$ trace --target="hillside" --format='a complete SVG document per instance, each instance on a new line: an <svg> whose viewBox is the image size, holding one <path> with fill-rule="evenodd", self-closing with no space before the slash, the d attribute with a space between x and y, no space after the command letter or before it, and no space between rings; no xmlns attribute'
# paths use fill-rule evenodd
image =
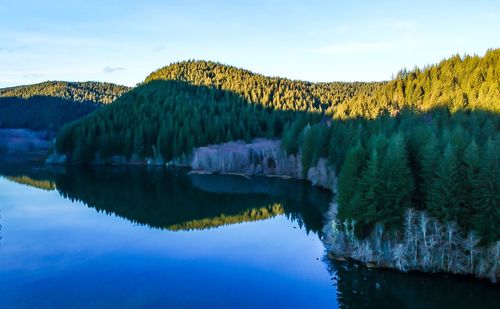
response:
<svg viewBox="0 0 500 309"><path fill-rule="evenodd" d="M99 105L88 102L77 102L56 97L40 96L35 96L25 99L17 97L0 97L0 128L24 128L37 131L45 131L56 132L64 124L80 118L94 111Z"/></svg>
<svg viewBox="0 0 500 309"><path fill-rule="evenodd" d="M278 110L311 111L324 111L339 104L344 101L355 96L360 92L369 93L385 83L345 82L313 83L276 77L269 77L246 70L214 62L204 61L185 61L172 64L153 72L145 79L145 83L155 80L177 80L187 82L194 85L209 86L228 91L238 94L248 101Z"/></svg>
<svg viewBox="0 0 500 309"><path fill-rule="evenodd" d="M285 151L300 157L303 176L323 157L339 176L337 188L339 205L338 214L341 220L355 220L357 236L366 236L376 223L382 223L390 232L400 229L405 211L409 208L425 210L434 217L445 222L456 222L466 230L475 230L486 241L498 240L500 235L494 227L500 224L498 215L499 135L500 118L497 112L500 96L497 87L498 50L490 51L483 57L450 58L417 74L409 73L386 84L380 84L371 92L364 89L362 94L351 98L340 106L353 101L350 117L360 116L354 119L325 121L325 116L318 112L313 99L297 108L287 103L296 101L289 96L274 96L265 103L258 101L259 97L247 98L265 87L280 89L286 84L290 92L311 95L314 84L265 77L241 70L208 62L185 62L162 69L147 78L147 82L122 96L115 102L82 119L65 126L57 136L56 151L66 155L71 162L84 163L104 163L114 156L122 156L121 162L143 162L146 156L162 163L189 156L196 147L239 139L250 140L256 137L282 138ZM386 90L399 85L405 86L397 105L387 105L383 95L393 95ZM486 72L478 90L474 87L468 90L463 85L474 79L479 69ZM412 104L414 96L410 89L425 84L422 100ZM468 104L456 105L457 93L463 98L465 93L469 99ZM425 91L435 87L440 90L425 95ZM214 81L212 86L197 85ZM360 111L355 109L356 104L362 104ZM159 76L165 76L165 80L154 80ZM285 102L280 106L272 106L277 102ZM193 69L199 67L212 69Z"/></svg>
<svg viewBox="0 0 500 309"><path fill-rule="evenodd" d="M33 130L44 130L52 132L56 132L60 127L66 123L80 118L94 111L98 106L110 103L130 89L127 87L108 83L88 82L77 83L56 81L54 82L46 82L38 84L14 87L0 89L0 128L25 128Z"/></svg>
<svg viewBox="0 0 500 309"><path fill-rule="evenodd" d="M97 104L109 104L124 93L131 89L128 87L109 83L95 82L76 82L54 81L48 81L36 84L19 86L0 89L0 97L15 97L27 99L36 96L43 96L54 97L79 102L91 102Z"/></svg>
<svg viewBox="0 0 500 309"><path fill-rule="evenodd" d="M93 162L98 152L99 159L106 160L112 156L120 155L137 160L146 157L154 157L169 161L176 158L189 155L193 148L213 143L220 143L238 139L250 140L258 136L276 137L281 135L285 124L302 115L308 118L318 118L318 115L305 115L299 112L287 111L276 111L258 104L251 104L235 93L206 86L196 86L180 81L161 81L157 80L141 85L117 99L115 103L101 108L94 113L78 121L69 124L62 129L57 137L56 150L60 153L67 154L72 161L83 163Z"/></svg>
<svg viewBox="0 0 500 309"><path fill-rule="evenodd" d="M463 110L483 110L500 113L500 49L491 49L483 57L477 56L461 56L456 55L437 64L429 66L423 69L417 69L410 71L402 70L395 79L375 89L375 91L363 89L355 96L349 98L330 111L338 118L344 118L361 117L374 118L385 112L395 113L404 108L422 111L427 111L437 107L445 107L452 111Z"/></svg>

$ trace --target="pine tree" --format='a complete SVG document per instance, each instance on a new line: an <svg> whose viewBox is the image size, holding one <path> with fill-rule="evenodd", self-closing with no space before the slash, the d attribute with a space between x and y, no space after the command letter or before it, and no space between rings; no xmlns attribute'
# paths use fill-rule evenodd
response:
<svg viewBox="0 0 500 309"><path fill-rule="evenodd" d="M301 155L302 169L303 177L307 176L307 172L313 163L315 147L316 147L317 127L315 126L309 127L309 126L304 129L302 140L302 150Z"/></svg>
<svg viewBox="0 0 500 309"><path fill-rule="evenodd" d="M464 152L463 160L465 167L464 173L465 177L464 186L464 206L460 215L463 219L459 220L468 230L471 226L471 219L475 214L473 205L475 204L475 192L477 183L480 164L480 159L479 148L476 143L474 138L466 148Z"/></svg>
<svg viewBox="0 0 500 309"><path fill-rule="evenodd" d="M499 154L500 148L496 142L490 138L484 146L481 152L481 158L477 180L474 187L474 208L475 214L472 221L475 230L479 231L482 237L487 241L497 240L500 236L500 232L499 228L500 224L500 181Z"/></svg>
<svg viewBox="0 0 500 309"><path fill-rule="evenodd" d="M381 219L379 213L384 206L381 198L383 189L382 184L380 167L382 166L376 149L374 149L371 154L366 164L366 167L361 174L361 177L357 189L360 195L360 199L358 204L353 206L355 218L358 218L363 224L368 225L375 223Z"/></svg>
<svg viewBox="0 0 500 309"><path fill-rule="evenodd" d="M338 184L338 190L339 218L341 221L353 218L354 216L354 211L353 206L356 194L359 194L357 188L366 159L366 153L359 140L358 143L347 151L346 158L343 164L339 175Z"/></svg>
<svg viewBox="0 0 500 309"><path fill-rule="evenodd" d="M144 142L143 131L141 127L138 131L134 132L134 138L133 149L133 153L139 156L140 157L142 157L144 153Z"/></svg>
<svg viewBox="0 0 500 309"><path fill-rule="evenodd" d="M444 152L443 157L440 162L437 171L431 190L431 200L428 206L428 209L432 216L434 216L446 222L451 221L457 221L460 211L460 205L463 201L460 200L461 195L459 182L462 181L459 177L460 173L460 165L455 147L449 142Z"/></svg>
<svg viewBox="0 0 500 309"><path fill-rule="evenodd" d="M419 185L425 207L428 207L432 200L431 193L434 183L436 176L438 164L438 159L441 154L439 153L437 141L435 134L432 134L421 149L420 153L418 154L419 164L421 168L419 172L419 178L421 181L420 185Z"/></svg>
<svg viewBox="0 0 500 309"><path fill-rule="evenodd" d="M379 198L382 205L380 213L383 222L391 227L401 223L405 210L412 207L412 198L414 190L414 180L410 169L406 152L405 141L401 133L397 133L391 137L388 148L382 162L382 171L379 181L383 183L383 188Z"/></svg>

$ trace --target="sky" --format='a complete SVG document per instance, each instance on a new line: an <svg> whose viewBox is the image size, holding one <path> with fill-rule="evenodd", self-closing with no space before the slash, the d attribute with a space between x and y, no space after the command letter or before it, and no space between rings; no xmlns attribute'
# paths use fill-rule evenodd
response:
<svg viewBox="0 0 500 309"><path fill-rule="evenodd" d="M438 1L362 1L312 0L198 1L76 0L70 1L0 0L0 87L34 83L49 80L86 81L105 81L132 86L144 80L150 72L174 62L191 59L210 60L248 69L261 74L311 81L363 81L386 80L401 69L432 64L455 54L484 54L487 48L500 48L500 2L496 1Z"/></svg>

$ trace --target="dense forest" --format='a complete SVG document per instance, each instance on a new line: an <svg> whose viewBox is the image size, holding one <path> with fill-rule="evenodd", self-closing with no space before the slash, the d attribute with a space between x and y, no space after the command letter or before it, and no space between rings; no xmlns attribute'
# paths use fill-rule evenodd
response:
<svg viewBox="0 0 500 309"><path fill-rule="evenodd" d="M362 88L357 95L346 100L337 106L330 108L329 112L337 118L344 118L363 117L374 118L385 112L396 113L404 108L420 111L427 111L437 107L446 107L452 112L463 109L470 110L485 110L500 113L500 49L494 49L486 52L485 56L462 56L456 55L435 65L428 66L422 69L417 68L411 71L403 70L398 73L396 78L374 90Z"/></svg>
<svg viewBox="0 0 500 309"><path fill-rule="evenodd" d="M284 124L298 118L308 119L319 118L319 115L290 111L278 111L255 104L250 104L243 98L235 93L211 87L193 85L180 81L153 81L140 86L125 94L111 105L102 108L82 119L65 126L58 135L56 149L59 153L68 154L73 162L88 163L93 161L97 152L103 160L115 155L123 155L127 158L161 157L167 161L190 154L191 150L195 147L241 139L249 141L255 137L276 137L281 136Z"/></svg>
<svg viewBox="0 0 500 309"><path fill-rule="evenodd" d="M231 66L223 65L219 63L204 61L185 61L183 62L175 63L160 69L150 74L145 81L147 83L154 80L175 80L184 81L195 85L208 86L236 93L240 95L249 102L278 110L308 111L315 112L323 112L355 96L359 93L370 93L385 83L378 82L369 83L359 82L347 82L313 83L282 78L265 76Z"/></svg>
<svg viewBox="0 0 500 309"><path fill-rule="evenodd" d="M79 102L90 102L98 104L108 104L112 102L124 93L131 89L128 87L110 83L96 82L76 82L54 81L48 81L36 84L12 87L0 89L0 97L11 97L28 98L36 96L40 96L55 97L67 100Z"/></svg>
<svg viewBox="0 0 500 309"><path fill-rule="evenodd" d="M63 124L80 118L92 112L101 105L110 103L130 89L128 87L116 85L108 83L92 82L64 82L54 81L37 84L0 89L0 128L25 128L39 131L42 130L52 132L56 132Z"/></svg>
<svg viewBox="0 0 500 309"><path fill-rule="evenodd" d="M406 208L414 208L425 211L444 222L455 222L465 229L476 231L484 242L499 240L500 210L498 206L500 197L499 164L500 50L489 50L484 57L456 56L435 65L409 72L403 71L391 82L370 84L354 83L315 84L263 76L217 63L192 61L177 63L152 73L142 85L120 97L114 104L104 107L89 116L65 126L58 135L56 150L68 156L70 161L83 163L100 162L114 155L122 155L128 158L159 157L167 161L189 155L194 147L240 139L250 140L254 137L282 138L284 148L289 154L300 154L304 174L319 158L326 158L338 175L338 214L341 219L355 222L356 235L364 237L370 233L376 223L383 223L388 231L401 229Z"/></svg>
<svg viewBox="0 0 500 309"><path fill-rule="evenodd" d="M60 127L66 123L80 118L94 111L99 105L89 102L77 102L56 97L40 96L35 96L24 99L16 97L0 97L0 128L24 128L39 131L57 132Z"/></svg>
<svg viewBox="0 0 500 309"><path fill-rule="evenodd" d="M283 144L287 152L300 151L304 170L313 165L319 158L326 157L338 173L338 216L341 221L356 220L357 236L366 236L375 224L381 222L388 228L400 229L407 208L425 210L434 217L445 221L456 222L467 229L475 229L485 241L500 240L500 210L498 206L500 202L500 115L482 111L460 111L452 114L446 109L438 109L420 114L405 110L394 117L385 114L374 120L359 119L333 122L331 126L321 124L309 125L303 130L293 128L298 122L285 130Z"/></svg>

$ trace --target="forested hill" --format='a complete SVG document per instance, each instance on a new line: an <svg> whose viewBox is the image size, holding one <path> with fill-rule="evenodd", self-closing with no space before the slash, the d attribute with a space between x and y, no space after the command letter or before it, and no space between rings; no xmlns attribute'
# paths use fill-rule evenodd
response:
<svg viewBox="0 0 500 309"><path fill-rule="evenodd" d="M206 61L188 61L172 64L150 74L143 84L118 99L116 103L87 118L68 126L59 136L58 151L69 155L72 160L91 162L96 152L107 157L113 155L124 155L153 156L153 146L167 161L183 154L188 155L193 147L239 139L248 139L261 136L280 137L286 132L285 138L299 142L297 136L308 122L312 124L320 119L318 111L325 111L342 119L356 117L372 119L385 114L397 115L402 108L418 113L442 106L452 112L460 110L479 110L500 113L500 49L488 51L484 57L472 56L454 57L422 70L417 69L411 72L401 72L396 79L386 83L314 83L264 76L234 67ZM341 162L337 162L338 170Z"/></svg>
<svg viewBox="0 0 500 309"><path fill-rule="evenodd" d="M151 74L142 85L121 96L115 103L103 107L88 116L64 126L57 136L56 151L74 163L99 163L112 162L112 156L122 156L121 162L144 162L145 156L163 162L189 156L194 147L240 139L250 140L255 137L281 138L286 152L300 155L303 175L323 157L338 175L338 216L344 221L355 222L357 235L366 236L378 222L390 230L400 229L405 211L409 208L424 210L442 222L456 222L466 231L476 231L485 242L500 240L498 207L500 194L498 176L499 172L500 123L499 60L500 50L491 50L483 57L454 57L420 71L403 72L394 80L384 84L317 84L266 77L232 67L210 62L183 62L169 66ZM317 112L326 110L340 118L326 121L327 116Z"/></svg>
<svg viewBox="0 0 500 309"><path fill-rule="evenodd" d="M79 102L90 102L98 104L109 104L131 88L110 83L96 82L76 82L54 81L47 81L36 84L19 86L0 89L0 97L17 97L26 99L35 96L45 96L54 97Z"/></svg>
<svg viewBox="0 0 500 309"><path fill-rule="evenodd" d="M361 91L369 93L385 83L378 82L371 83L359 82L346 82L314 83L275 77L268 77L246 70L214 62L204 61L182 61L162 68L150 74L146 79L145 83L155 80L176 80L188 82L194 85L211 86L224 90L230 91L240 95L248 101L261 104L266 107L281 110L310 111L325 111L356 95Z"/></svg>
<svg viewBox="0 0 500 309"><path fill-rule="evenodd" d="M49 81L37 84L13 87L0 89L0 128L25 128L35 130L42 130L56 132L63 124L80 118L95 110L99 105L111 103L117 98L130 89L129 87L107 83L93 82L74 82Z"/></svg>
<svg viewBox="0 0 500 309"><path fill-rule="evenodd" d="M288 111L279 111L256 104L251 104L239 95L232 92L205 86L195 86L186 82L169 80L157 80L142 85L125 94L114 103L101 108L87 117L67 125L58 134L56 148L58 152L67 154L73 162L88 163L93 161L97 152L102 160L114 155L124 155L128 158L133 157L141 158L161 155L167 161L186 155L195 147L241 139L249 140L253 138L263 136L274 137L281 136L285 123L296 119L302 112Z"/></svg>
<svg viewBox="0 0 500 309"><path fill-rule="evenodd" d="M461 57L456 55L437 64L421 69L415 69L411 71L403 70L399 72L396 78L375 90L364 88L355 96L341 103L333 111L336 118L348 118L357 117L374 118L386 111L393 114L404 108L410 108L415 110L426 111L438 107L446 107L453 112L461 109L472 110L482 110L500 113L500 49L490 49L483 57L477 56L467 56Z"/></svg>

